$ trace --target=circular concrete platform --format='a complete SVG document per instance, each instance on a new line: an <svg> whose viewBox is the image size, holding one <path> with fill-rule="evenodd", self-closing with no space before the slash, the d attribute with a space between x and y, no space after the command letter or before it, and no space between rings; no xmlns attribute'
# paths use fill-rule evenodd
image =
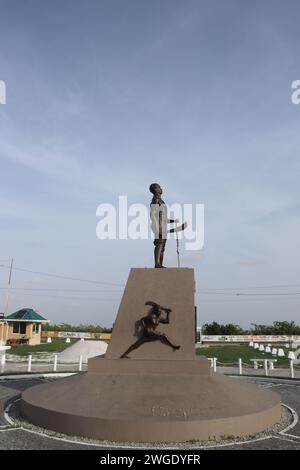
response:
<svg viewBox="0 0 300 470"><path fill-rule="evenodd" d="M259 432L271 426L281 419L280 397L276 393L262 389L253 384L243 383L222 375L212 373L207 360L178 361L111 360L95 358L89 362L89 372L29 388L22 394L21 411L24 418L36 425L65 434L83 436L90 438L123 442L181 442L247 435Z"/></svg>

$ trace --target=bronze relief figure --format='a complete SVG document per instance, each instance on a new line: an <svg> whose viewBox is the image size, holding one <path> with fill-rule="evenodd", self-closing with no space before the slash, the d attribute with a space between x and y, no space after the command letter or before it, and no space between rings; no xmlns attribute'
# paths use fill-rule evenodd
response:
<svg viewBox="0 0 300 470"><path fill-rule="evenodd" d="M144 304L152 307L151 308L146 316L137 321L135 327L135 334L138 338L136 342L131 345L122 355L121 358L129 358L128 354L138 348L143 344L148 342L159 341L164 344L170 347L175 351L181 348L179 345L174 345L169 339L166 334L160 332L156 330L159 324L170 324L170 317L171 309L162 306L152 301L148 301Z"/></svg>

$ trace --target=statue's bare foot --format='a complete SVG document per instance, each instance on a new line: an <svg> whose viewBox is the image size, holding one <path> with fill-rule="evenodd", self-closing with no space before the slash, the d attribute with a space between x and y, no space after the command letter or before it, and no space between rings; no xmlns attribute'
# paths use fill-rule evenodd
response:
<svg viewBox="0 0 300 470"><path fill-rule="evenodd" d="M173 351L178 350L179 350L181 346L179 344L178 346L174 346L173 349Z"/></svg>
<svg viewBox="0 0 300 470"><path fill-rule="evenodd" d="M156 265L155 268L165 268L166 270L166 267L161 265Z"/></svg>
<svg viewBox="0 0 300 470"><path fill-rule="evenodd" d="M129 359L131 358L127 355L123 355L119 358L125 358Z"/></svg>

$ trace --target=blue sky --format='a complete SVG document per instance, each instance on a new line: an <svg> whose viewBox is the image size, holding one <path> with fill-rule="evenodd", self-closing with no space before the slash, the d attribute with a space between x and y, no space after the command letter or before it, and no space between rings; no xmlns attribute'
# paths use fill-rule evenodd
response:
<svg viewBox="0 0 300 470"><path fill-rule="evenodd" d="M237 0L217 1L179 0L42 1L0 0L0 77L7 85L7 105L0 105L0 260L4 265L13 255L16 267L121 285L108 286L61 279L14 270L12 287L36 290L13 290L9 311L26 306L36 308L53 322L92 322L110 326L114 319L130 267L152 266L153 251L151 241L99 241L95 234L97 205L103 202L116 203L119 195L128 195L129 202L150 203L149 184L157 180L164 189L166 202L205 203L205 247L199 252L182 252L182 265L195 268L197 289L233 289L214 294L210 291L197 293L198 322L235 322L247 327L252 322L270 323L282 319L299 321L300 295L235 296L236 288L251 287L250 293L300 293L299 217L300 213L299 188L300 106L291 104L291 82L300 78L299 55L299 4L298 0L241 2ZM171 239L167 246L166 265L176 266L175 242ZM3 306L7 269L0 267L0 301ZM256 289L266 286L288 286L265 289Z"/></svg>

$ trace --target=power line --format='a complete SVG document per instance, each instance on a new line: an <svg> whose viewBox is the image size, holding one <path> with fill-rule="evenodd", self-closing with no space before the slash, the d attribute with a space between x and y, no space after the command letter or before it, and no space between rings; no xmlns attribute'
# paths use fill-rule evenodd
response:
<svg viewBox="0 0 300 470"><path fill-rule="evenodd" d="M58 288L39 288L17 287L12 287L11 290L14 291L34 291L64 292L92 293L119 293L123 291L120 289L80 289ZM300 292L277 293L273 292L269 293L244 293L234 292L236 293L230 292L206 292L203 290L196 290L203 295L213 295L236 296L278 296L282 295L285 296L296 295L300 295ZM5 290L5 287L0 287L0 290Z"/></svg>
<svg viewBox="0 0 300 470"><path fill-rule="evenodd" d="M81 297L61 296L57 296L49 294L37 294L37 295L33 293L21 293L15 292L12 297L17 296L22 296L27 295L31 296L36 295L36 297L45 297L58 299L62 300L69 299L73 300L96 301L113 301L114 299L105 298L101 298Z"/></svg>
<svg viewBox="0 0 300 470"><path fill-rule="evenodd" d="M85 282L89 283L106 285L115 286L124 286L124 284L120 284L107 282L77 278L70 277L62 275L55 274L36 271L34 271L22 268L14 267L14 270L31 273L32 274L36 274L54 278L63 279L81 282ZM5 268L10 268L10 266L4 265L0 265L0 267Z"/></svg>
<svg viewBox="0 0 300 470"><path fill-rule="evenodd" d="M234 290L238 291L243 290L266 289L295 287L299 287L300 284L287 284L285 285L255 286L251 287L237 287L213 288L197 289L197 292L207 295L219 295L242 296L283 296L300 295L300 292L276 293L278 292L264 293L252 293L230 292L223 292L224 291ZM30 270L24 268L14 267L14 270L24 272L60 279L103 285L120 287L124 287L124 284L118 283L113 283L95 280L78 278L62 275L44 272ZM81 292L112 292L118 293L117 290L101 290L76 289L46 288L27 288L15 287L10 290L42 291ZM9 269L10 266L1 264L0 267ZM0 287L1 290L5 288Z"/></svg>
<svg viewBox="0 0 300 470"><path fill-rule="evenodd" d="M241 296L285 296L296 295L300 295L300 292L295 292L291 293L255 293L251 293L247 294L243 293L237 293L234 295Z"/></svg>
<svg viewBox="0 0 300 470"><path fill-rule="evenodd" d="M52 288L41 288L13 287L10 291L22 291L45 292L67 292L90 293L114 293L119 294L124 291L120 290L104 289L101 290L97 289L74 289ZM287 296L300 295L300 292L276 293L241 293L237 292L233 293L234 292L206 292L197 290L196 292L200 293L203 295L210 295L233 296L244 296L242 297L249 296ZM0 290L5 290L5 287L0 287Z"/></svg>
<svg viewBox="0 0 300 470"><path fill-rule="evenodd" d="M44 288L36 287L38 288L18 287L11 287L11 290L22 291L39 291L68 292L99 293L107 293L105 292L116 293L123 292L123 289L80 289L58 288ZM1 285L0 290L5 290L6 288L2 286Z"/></svg>
<svg viewBox="0 0 300 470"><path fill-rule="evenodd" d="M277 285L263 286L243 287L236 287L216 288L207 288L199 289L199 291L214 291L233 290L243 290L262 289L281 288L300 287L300 284L288 284L284 285Z"/></svg>
<svg viewBox="0 0 300 470"><path fill-rule="evenodd" d="M285 296L296 295L300 295L300 292L280 293L243 293L235 292L237 293L219 292L201 292L201 294L206 295L216 295L235 296ZM197 292L199 292L198 289Z"/></svg>

